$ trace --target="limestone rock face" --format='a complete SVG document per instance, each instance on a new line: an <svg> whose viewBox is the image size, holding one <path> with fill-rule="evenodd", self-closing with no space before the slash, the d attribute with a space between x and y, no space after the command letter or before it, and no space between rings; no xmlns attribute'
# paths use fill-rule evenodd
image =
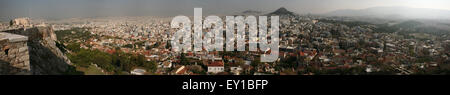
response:
<svg viewBox="0 0 450 95"><path fill-rule="evenodd" d="M29 43L30 52L30 56L31 60L30 59L33 74L60 74L65 72L68 68L68 67L71 63L70 61L65 55L56 45L56 36L51 27L39 27L37 28L33 28L28 31L33 32L37 32L42 34L38 35L38 39L36 39Z"/></svg>
<svg viewBox="0 0 450 95"><path fill-rule="evenodd" d="M21 26L30 26L31 24L29 23L31 23L29 18L18 18L11 20L10 24L12 25Z"/></svg>
<svg viewBox="0 0 450 95"><path fill-rule="evenodd" d="M60 51L56 45L56 36L52 28L50 27L31 27L33 28L23 29L24 28L5 31L2 32L6 32L21 35L29 37L27 43L28 47L30 60L31 70L32 74L37 75L57 75L64 74L69 68L71 64L70 60L66 57L64 53Z"/></svg>

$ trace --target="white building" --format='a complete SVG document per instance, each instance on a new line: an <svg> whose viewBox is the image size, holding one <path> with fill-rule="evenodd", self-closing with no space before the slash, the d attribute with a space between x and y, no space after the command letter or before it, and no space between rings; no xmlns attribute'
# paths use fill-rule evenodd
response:
<svg viewBox="0 0 450 95"><path fill-rule="evenodd" d="M211 73L215 74L220 72L224 72L224 65L222 61L214 61L215 62L211 62L209 65L208 63L208 73Z"/></svg>

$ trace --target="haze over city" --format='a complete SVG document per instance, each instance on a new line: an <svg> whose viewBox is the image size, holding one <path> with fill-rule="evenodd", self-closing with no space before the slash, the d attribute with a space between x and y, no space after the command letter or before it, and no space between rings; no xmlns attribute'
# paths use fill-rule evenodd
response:
<svg viewBox="0 0 450 95"><path fill-rule="evenodd" d="M203 8L203 13L206 15L228 15L248 10L253 10L265 13L273 11L281 7L285 7L294 13L303 14L325 14L336 10L351 9L362 9L374 7L390 7L394 6L399 7L422 8L444 10L450 10L450 1L446 0L2 0L0 3L0 16L3 19L10 19L16 17L65 17L75 17L86 16L90 17L95 16L165 16L184 15L193 15L193 8L198 7Z"/></svg>

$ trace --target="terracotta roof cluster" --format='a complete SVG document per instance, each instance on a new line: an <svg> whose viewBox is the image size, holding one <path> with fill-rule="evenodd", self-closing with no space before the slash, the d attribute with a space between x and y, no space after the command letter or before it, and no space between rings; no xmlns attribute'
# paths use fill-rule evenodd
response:
<svg viewBox="0 0 450 95"><path fill-rule="evenodd" d="M213 61L215 62L211 62L211 63L207 65L210 67L216 67L220 66L220 67L224 66L224 63L221 61Z"/></svg>

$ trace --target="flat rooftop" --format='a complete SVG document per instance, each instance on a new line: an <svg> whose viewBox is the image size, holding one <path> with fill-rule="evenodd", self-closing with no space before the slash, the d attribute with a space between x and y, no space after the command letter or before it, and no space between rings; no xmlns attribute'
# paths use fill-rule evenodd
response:
<svg viewBox="0 0 450 95"><path fill-rule="evenodd" d="M9 41L7 42L16 42L27 41L28 39L28 37L20 35L8 33L2 32L0 32L0 41L7 40Z"/></svg>

